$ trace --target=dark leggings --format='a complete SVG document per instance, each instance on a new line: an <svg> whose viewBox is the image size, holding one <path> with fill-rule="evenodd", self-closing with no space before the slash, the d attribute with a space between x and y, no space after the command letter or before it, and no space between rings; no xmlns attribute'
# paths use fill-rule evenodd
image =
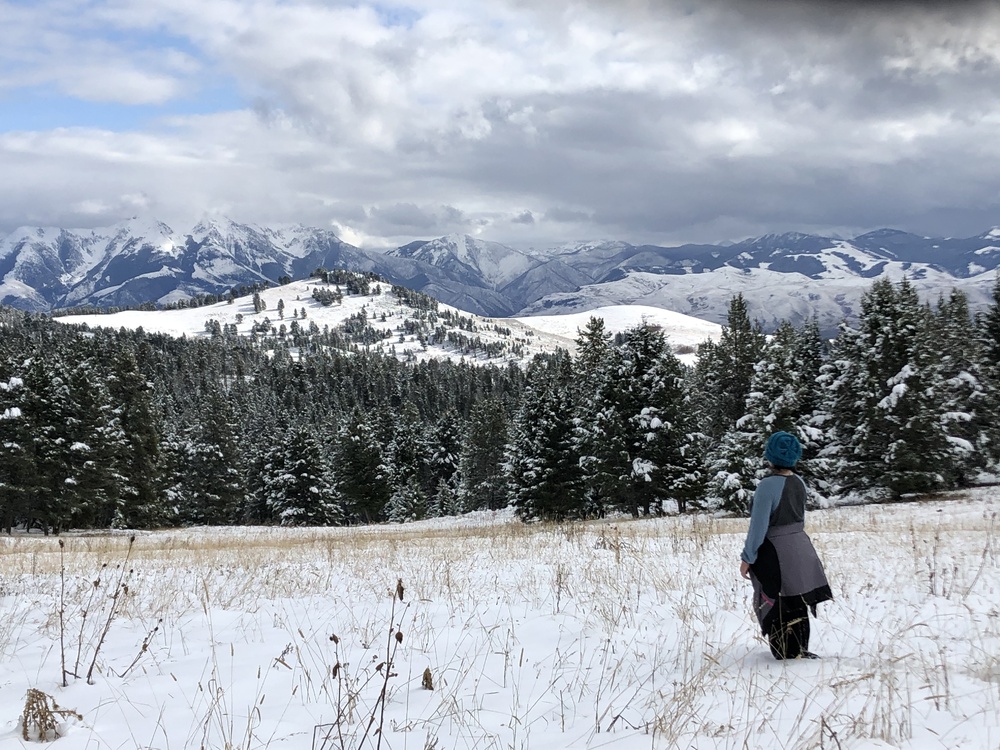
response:
<svg viewBox="0 0 1000 750"><path fill-rule="evenodd" d="M808 608L802 596L785 597L780 595L777 601L768 635L768 639L772 655L777 659L793 659L808 651L810 628Z"/></svg>

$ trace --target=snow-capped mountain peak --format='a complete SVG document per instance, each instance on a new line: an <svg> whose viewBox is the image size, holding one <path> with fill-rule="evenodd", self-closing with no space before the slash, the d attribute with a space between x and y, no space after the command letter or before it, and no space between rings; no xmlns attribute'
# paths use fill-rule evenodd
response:
<svg viewBox="0 0 1000 750"><path fill-rule="evenodd" d="M447 268L460 272L464 271L489 280L494 289L500 289L539 263L534 257L505 245L460 234L452 234L428 241L417 241L390 251L388 255L413 259L441 268Z"/></svg>
<svg viewBox="0 0 1000 750"><path fill-rule="evenodd" d="M971 238L927 238L894 229L882 229L846 239L791 232L771 234L729 244L694 244L666 247L610 241L570 243L544 250L521 250L461 233L409 243L388 252L361 249L343 242L331 230L297 225L254 225L217 217L206 218L187 231L140 217L106 228L82 231L26 226L0 239L0 302L36 311L73 306L134 306L208 294L226 294L244 287L305 278L318 267L371 272L466 311L494 317L584 311L610 304L649 304L724 323L731 297L742 292L753 314L768 326L815 316L828 331L855 314L861 296L876 277L909 278L932 300L956 287L966 290L973 311L989 303L1000 260L1000 227Z"/></svg>

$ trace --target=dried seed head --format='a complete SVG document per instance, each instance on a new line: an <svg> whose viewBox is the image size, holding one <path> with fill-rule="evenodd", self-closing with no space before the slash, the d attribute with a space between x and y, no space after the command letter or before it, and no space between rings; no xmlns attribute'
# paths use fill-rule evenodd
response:
<svg viewBox="0 0 1000 750"><path fill-rule="evenodd" d="M332 669L332 677L337 678L339 674L341 667L340 662L337 662Z"/></svg>
<svg viewBox="0 0 1000 750"><path fill-rule="evenodd" d="M403 639L403 634L400 630L395 633L395 639L398 643L402 643Z"/></svg>
<svg viewBox="0 0 1000 750"><path fill-rule="evenodd" d="M335 644L339 644L340 640L338 636L336 634L332 634L329 636L329 640Z"/></svg>
<svg viewBox="0 0 1000 750"><path fill-rule="evenodd" d="M397 580L396 591L396 595L399 600L403 602L404 596L404 587L401 578Z"/></svg>
<svg viewBox="0 0 1000 750"><path fill-rule="evenodd" d="M64 548L65 546L65 542L63 539L59 539L59 544L60 548Z"/></svg>

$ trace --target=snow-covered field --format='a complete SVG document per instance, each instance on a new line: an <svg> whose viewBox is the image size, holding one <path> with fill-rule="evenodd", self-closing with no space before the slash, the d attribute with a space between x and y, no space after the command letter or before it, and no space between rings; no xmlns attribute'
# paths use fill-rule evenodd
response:
<svg viewBox="0 0 1000 750"><path fill-rule="evenodd" d="M502 512L402 526L325 529L229 528L140 533L130 547L128 535L66 535L63 550L55 538L0 536L0 748L23 744L19 719L28 688L39 689L82 718L67 717L57 748L404 748L420 750L554 748L1000 748L1000 553L997 530L1000 490L982 489L918 503L811 511L806 523L828 569L837 600L821 606L811 645L823 660L775 662L758 636L748 607L749 587L736 570L746 521L708 516L525 526ZM80 676L62 688L62 661Z"/></svg>

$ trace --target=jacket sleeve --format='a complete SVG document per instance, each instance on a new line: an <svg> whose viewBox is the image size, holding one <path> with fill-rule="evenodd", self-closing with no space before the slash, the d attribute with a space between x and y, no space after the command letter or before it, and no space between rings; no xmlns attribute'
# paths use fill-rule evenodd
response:
<svg viewBox="0 0 1000 750"><path fill-rule="evenodd" d="M750 524L741 558L745 562L752 564L756 561L758 549L764 540L769 526L771 514L780 502L784 481L776 477L769 477L759 483L755 492L751 508Z"/></svg>

